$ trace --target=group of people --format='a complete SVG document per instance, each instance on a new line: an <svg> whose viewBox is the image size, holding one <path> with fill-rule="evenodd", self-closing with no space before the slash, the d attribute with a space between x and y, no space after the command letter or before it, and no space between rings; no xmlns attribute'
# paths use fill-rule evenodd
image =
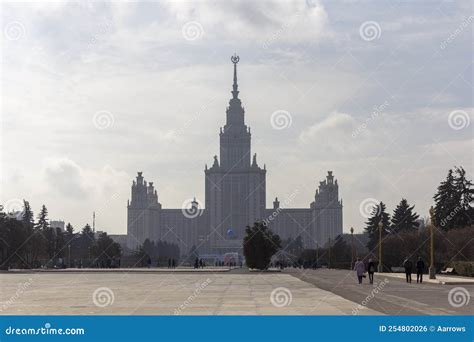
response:
<svg viewBox="0 0 474 342"><path fill-rule="evenodd" d="M409 257L406 257L403 263L403 266L405 270L406 278L406 282L410 284L412 280L411 276L413 267L413 264ZM422 283L423 279L423 275L425 267L424 261L423 261L421 257L418 257L418 259L416 263L417 283Z"/></svg>
<svg viewBox="0 0 474 342"><path fill-rule="evenodd" d="M366 268L364 262L358 258L354 265L354 269L357 275L359 284L362 284L362 280L366 277ZM406 282L410 284L412 280L411 276L413 269L413 264L409 257L406 257L403 263L404 268L406 276ZM416 263L417 283L422 283L425 266L424 262L420 256ZM373 259L369 259L367 266L367 272L369 276L369 280L370 284L373 284L374 278L374 274L376 270L375 263Z"/></svg>
<svg viewBox="0 0 474 342"><path fill-rule="evenodd" d="M176 268L176 262L174 258L172 259L173 258L169 258L168 261L168 268L170 269L174 268L172 269Z"/></svg>
<svg viewBox="0 0 474 342"><path fill-rule="evenodd" d="M194 268L196 269L200 268L204 268L206 265L204 261L203 260L196 257L194 264Z"/></svg>

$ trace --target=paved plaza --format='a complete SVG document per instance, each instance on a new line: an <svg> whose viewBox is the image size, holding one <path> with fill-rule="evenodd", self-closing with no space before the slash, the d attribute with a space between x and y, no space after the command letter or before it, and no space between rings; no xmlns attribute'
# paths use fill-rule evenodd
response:
<svg viewBox="0 0 474 342"><path fill-rule="evenodd" d="M244 269L207 269L203 270L179 269L171 271L165 269L97 270L70 270L31 272L0 272L0 314L5 315L204 315L374 315L382 314L399 315L465 315L474 312L474 303L470 299L474 294L474 284L446 285L430 283L418 284L406 284L404 280L393 276L376 274L375 284L369 285L366 279L363 285L358 285L354 272L341 270L310 270L288 269L283 272L250 272ZM450 290L462 288L469 301L456 308L448 301Z"/></svg>
<svg viewBox="0 0 474 342"><path fill-rule="evenodd" d="M472 278L437 276L437 281L429 282L427 274L422 284L416 284L416 275L412 274L412 283L406 283L405 274L384 274L375 273L375 280L373 285L369 283L367 277L363 282L362 286L358 284L355 272L347 270L322 269L312 270L286 269L285 273L291 274L306 282L355 302L360 303L364 302L366 306L381 313L389 315L471 315L474 310L474 283ZM453 283L445 285L439 281Z"/></svg>
<svg viewBox="0 0 474 342"><path fill-rule="evenodd" d="M241 272L215 272L211 273L195 272L184 273L142 272L123 273L119 272L60 272L6 273L0 274L1 291L0 295L1 315L27 315L31 314L48 315L171 315L176 314L187 315L348 315L357 307L357 303L316 287L289 274ZM380 313L363 307L358 314L378 314Z"/></svg>

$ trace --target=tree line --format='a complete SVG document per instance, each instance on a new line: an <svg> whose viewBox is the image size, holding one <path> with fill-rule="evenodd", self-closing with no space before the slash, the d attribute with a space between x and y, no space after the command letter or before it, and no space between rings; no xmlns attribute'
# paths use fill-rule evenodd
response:
<svg viewBox="0 0 474 342"><path fill-rule="evenodd" d="M120 245L112 240L105 232L97 234L94 233L89 224L85 225L80 232L75 232L73 226L68 222L64 232L61 228L51 227L48 217L48 210L43 204L35 222L33 212L28 201L24 200L22 212L5 213L0 205L0 269L7 269L12 267L21 268L28 268L53 267L57 268L72 267L110 267L119 266L122 253Z"/></svg>
<svg viewBox="0 0 474 342"><path fill-rule="evenodd" d="M434 196L434 204L430 224L434 225L435 254L436 268L440 270L448 266L455 266L459 274L474 275L474 231L473 226L474 208L472 207L474 191L472 181L467 178L465 170L460 166L449 170L446 179L440 183ZM271 266L287 266L313 268L322 265L339 268L350 268L352 259L357 257L352 255L350 243L341 234L324 246L316 246L312 249L304 249L300 236L283 240L271 231L261 222L257 222L251 227L247 227L243 247L247 264L250 268L265 269ZM386 205L382 202L375 206L366 223L365 231L368 236L368 253L362 257L376 259L379 239L379 223L382 222L383 264L386 269L401 266L404 258L421 256L424 260L429 261L429 247L430 237L428 229L420 229L420 217L413 206L403 197L391 216L387 211Z"/></svg>
<svg viewBox="0 0 474 342"><path fill-rule="evenodd" d="M433 214L430 223L442 231L446 232L450 230L473 226L474 208L472 207L474 191L472 181L467 179L465 170L461 167L455 167L454 170L450 169L446 178L438 187L434 197L434 201ZM365 231L369 238L367 246L371 252L377 246L379 238L379 223L382 222L382 240L388 235L398 234L402 232L415 232L419 227L419 216L414 210L414 206L410 206L406 199L402 199L395 209L392 216L386 212L386 205L382 202L373 208L371 215L366 223Z"/></svg>

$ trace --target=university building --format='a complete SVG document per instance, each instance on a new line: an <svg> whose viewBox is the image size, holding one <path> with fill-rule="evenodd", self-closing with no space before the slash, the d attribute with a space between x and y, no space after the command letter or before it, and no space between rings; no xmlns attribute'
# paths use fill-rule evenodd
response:
<svg viewBox="0 0 474 342"><path fill-rule="evenodd" d="M342 233L342 202L339 198L339 186L331 170L327 174L326 179L320 182L313 201L305 208L281 208L277 197L273 203L273 208L266 208L266 168L258 165L256 154L251 155L251 132L245 121L245 112L240 99L237 80L237 70L238 56L232 56L233 76L232 97L226 110L226 123L220 130L220 156L215 156L211 167L204 168L205 184L205 199L203 204L193 199L188 205L178 209L163 208L153 182L146 182L141 171L132 183L131 196L127 208L127 246L133 249L142 244L146 238L155 241L161 240L178 244L182 254L186 255L193 246L201 253L221 255L228 252L242 252L242 242L246 227L259 220L264 222L283 239L301 237L306 248L313 248L324 245L328 240Z"/></svg>

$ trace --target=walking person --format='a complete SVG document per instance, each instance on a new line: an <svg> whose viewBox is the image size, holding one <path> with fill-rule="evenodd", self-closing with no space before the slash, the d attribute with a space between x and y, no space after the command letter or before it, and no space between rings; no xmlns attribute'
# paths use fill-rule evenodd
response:
<svg viewBox="0 0 474 342"><path fill-rule="evenodd" d="M422 283L423 279L423 275L425 266L424 262L421 257L418 257L418 259L416 263L417 277L417 283Z"/></svg>
<svg viewBox="0 0 474 342"><path fill-rule="evenodd" d="M368 266L368 270L369 280L370 284L373 284L374 278L375 269L375 264L373 260L374 259L369 259Z"/></svg>
<svg viewBox="0 0 474 342"><path fill-rule="evenodd" d="M413 265L409 257L406 257L403 263L403 266L405 270L406 277L406 281L407 283L411 283L411 277Z"/></svg>
<svg viewBox="0 0 474 342"><path fill-rule="evenodd" d="M365 267L364 263L359 259L361 258L357 258L357 260L354 266L354 270L355 270L357 275L359 284L362 284L362 279L364 276L365 271Z"/></svg>

